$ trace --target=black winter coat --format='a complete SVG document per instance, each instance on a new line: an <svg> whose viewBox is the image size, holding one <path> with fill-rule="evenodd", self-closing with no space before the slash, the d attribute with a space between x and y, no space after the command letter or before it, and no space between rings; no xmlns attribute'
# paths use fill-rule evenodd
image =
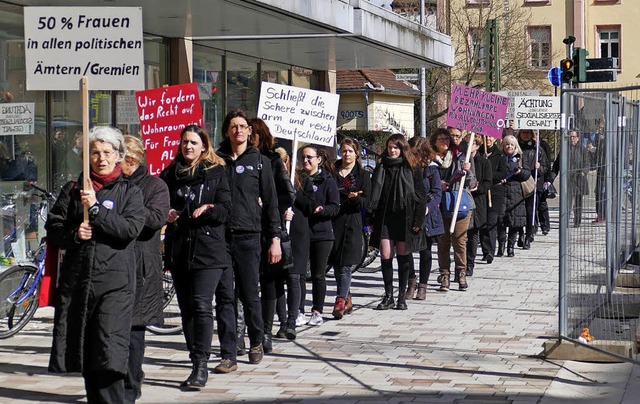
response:
<svg viewBox="0 0 640 404"><path fill-rule="evenodd" d="M284 164L280 156L277 152L271 150L261 153L269 159L274 179L275 188L278 202L278 209L280 213L280 218L288 208L292 207L295 199L295 191L291 181L290 176L285 169ZM269 217L265 215L263 218L268 220Z"/></svg>
<svg viewBox="0 0 640 404"><path fill-rule="evenodd" d="M64 185L56 202L50 212L45 226L49 243L67 251L61 264L54 322L53 340L48 371L56 373L100 371L111 371L126 375L128 357L136 272L134 242L143 228L146 214L141 190L134 184L120 177L97 191L96 196L100 206L97 215L90 215L89 223L92 228L92 239L85 241L77 239L77 230L83 219L83 206L80 199L80 189L74 181Z"/></svg>
<svg viewBox="0 0 640 404"><path fill-rule="evenodd" d="M163 257L161 251L161 229L166 223L166 219L170 208L169 203L169 191L164 181L149 174L146 165L142 164L128 179L139 187L143 194L145 214L145 223L142 231L137 239L135 248L137 265L135 302L133 310L132 326L145 326L151 324L161 324L163 307L163 285L162 281L163 267Z"/></svg>
<svg viewBox="0 0 640 404"><path fill-rule="evenodd" d="M308 176L302 180L301 186L296 193L295 206L308 218L310 241L331 241L335 239L331 219L338 214L340 207L340 197L336 183L332 176L325 170L320 169L316 175L312 176ZM321 205L324 209L319 213L314 213L315 209Z"/></svg>
<svg viewBox="0 0 640 404"><path fill-rule="evenodd" d="M340 199L340 209L338 215L333 218L333 226L335 237L335 242L329 260L329 264L337 267L361 264L364 246L362 212L367 206L371 191L370 174L362 168L357 162L349 175L345 179L338 174L337 180ZM351 198L347 197L349 193L361 191L361 195ZM342 168L342 160L337 160L336 165L336 173Z"/></svg>
<svg viewBox="0 0 640 404"><path fill-rule="evenodd" d="M504 185L505 189L505 212L503 222L504 226L518 228L526 226L526 208L521 186L520 182L526 181L531 175L531 171L524 165L520 168L520 172L509 177ZM520 162L522 158L518 153L510 157L503 155L510 173L516 171L520 166Z"/></svg>
<svg viewBox="0 0 640 404"><path fill-rule="evenodd" d="M538 161L541 165L537 170L537 178L536 187L538 192L542 192L544 183L548 173L551 168L551 164L543 147L537 148L535 142L531 141L526 143L521 142L519 143L523 153L522 156L522 166L530 171L531 175L535 178L536 172L535 166L536 158L536 150L538 150Z"/></svg>
<svg viewBox="0 0 640 404"><path fill-rule="evenodd" d="M444 234L444 223L440 209L440 205L442 196L442 191L440 175L440 168L438 164L433 161L424 171L424 181L426 193L426 197L428 212L425 218L424 230L427 237L432 237Z"/></svg>
<svg viewBox="0 0 640 404"><path fill-rule="evenodd" d="M477 189L471 192L472 197L473 196L475 207L469 226L469 228L479 229L485 226L487 221L488 205L488 197L487 193L490 189L492 184L493 176L491 164L486 158L478 153L473 158L476 178L477 182Z"/></svg>
<svg viewBox="0 0 640 404"><path fill-rule="evenodd" d="M281 217L278 210L278 200L271 163L268 157L264 156L253 146L248 145L245 151L235 160L231 157L232 151L230 143L227 139L221 146L217 153L225 159L227 173L233 206L227 225L231 232L243 232L258 233L263 230L263 215L268 216L264 219L267 224L265 236L271 238L281 236Z"/></svg>
<svg viewBox="0 0 640 404"><path fill-rule="evenodd" d="M214 268L225 269L231 267L231 260L227 243L225 224L229 217L231 209L231 198L228 181L223 167L219 165L211 167L208 163L202 163L196 171L194 175L184 176L178 165L172 164L162 171L160 178L166 182L169 190L171 207L180 213L179 218L173 223L169 223L165 232L165 266L173 270L187 270L205 268ZM199 207L206 204L214 204L213 208L206 209L197 219L192 217L193 212Z"/></svg>
<svg viewBox="0 0 640 404"><path fill-rule="evenodd" d="M486 151L490 154L487 158L491 164L492 172L491 201L491 207L488 207L488 212L496 212L499 221L504 216L506 205L506 186L502 185L501 181L509 175L509 170L506 159L503 152L495 144ZM496 225L493 223L489 225Z"/></svg>
<svg viewBox="0 0 640 404"><path fill-rule="evenodd" d="M388 179L394 178L394 170L399 168L385 167L384 160L377 164L372 176L372 198L367 209L373 228L369 244L376 248L380 247L382 228L386 220L399 220L404 221L405 239L405 248L407 252L414 252L423 250L427 247L424 229L426 207L427 203L423 169L419 167L412 172L408 165L403 165L400 169L404 171L403 175L412 182L404 196L405 209L394 213L392 218L387 218L391 208L387 203L392 193L393 184ZM421 230L416 233L412 232L412 227L417 227ZM376 202L375 195L380 196Z"/></svg>
<svg viewBox="0 0 640 404"><path fill-rule="evenodd" d="M590 169L590 157L588 151L579 143L575 145L569 145L569 177L568 186L571 195L588 195L589 191L587 176ZM549 182L553 182L559 172L560 156L555 160L552 168Z"/></svg>

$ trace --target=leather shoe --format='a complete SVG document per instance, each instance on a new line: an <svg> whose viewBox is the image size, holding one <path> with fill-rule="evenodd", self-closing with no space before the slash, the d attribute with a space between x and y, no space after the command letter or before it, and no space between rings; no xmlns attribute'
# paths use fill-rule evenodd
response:
<svg viewBox="0 0 640 404"><path fill-rule="evenodd" d="M491 264L493 262L494 258L493 256L489 255L488 255L486 259L487 264Z"/></svg>
<svg viewBox="0 0 640 404"><path fill-rule="evenodd" d="M264 354L262 343L258 345L250 348L248 356L249 359L249 363L254 364L258 364L262 361Z"/></svg>

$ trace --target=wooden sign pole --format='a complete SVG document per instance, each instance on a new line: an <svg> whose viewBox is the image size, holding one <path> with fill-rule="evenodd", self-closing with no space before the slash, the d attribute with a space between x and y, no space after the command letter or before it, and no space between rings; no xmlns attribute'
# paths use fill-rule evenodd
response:
<svg viewBox="0 0 640 404"><path fill-rule="evenodd" d="M81 80L82 117L83 139L83 184L82 188L86 190L87 183L90 179L90 161L89 138L89 105L88 82L87 76L83 76ZM84 219L85 223L89 221L88 206L83 206Z"/></svg>
<svg viewBox="0 0 640 404"><path fill-rule="evenodd" d="M454 232L455 226L460 205L461 199L466 178L466 174L461 177L460 184L458 191L455 203L455 208L454 210L450 227L450 233L453 234ZM470 159L471 149L471 144L473 144L475 133L471 131L468 144L464 163L468 163Z"/></svg>

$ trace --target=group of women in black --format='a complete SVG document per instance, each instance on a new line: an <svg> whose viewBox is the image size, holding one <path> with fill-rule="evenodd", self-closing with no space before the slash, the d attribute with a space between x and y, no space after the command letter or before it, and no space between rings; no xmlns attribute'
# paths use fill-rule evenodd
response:
<svg viewBox="0 0 640 404"><path fill-rule="evenodd" d="M181 386L192 390L206 386L213 333L213 298L221 358L215 373L235 372L245 333L238 333L238 317L247 328L249 363L258 364L271 349L275 314L281 323L274 337L295 339L297 325L321 326L327 291L326 269L333 266L337 289L332 315L337 320L352 312L351 272L360 261L364 247L363 227L366 222L373 228L369 243L380 249L385 294L377 309L407 309L407 299L425 299L432 263L432 245L437 244L440 289L450 289L450 247L454 247L454 279L464 291L479 239L486 261L492 260L498 239L497 254L512 256L518 233L526 229L524 239L530 243L534 231L528 220L533 205L523 195L520 185L537 169L541 178L549 162L531 155L529 147L522 150L513 136L504 137L502 151L489 141L485 150L479 136L468 146L457 129L437 129L428 139L414 138L410 142L401 134L390 135L372 176L361 166L359 142L347 137L340 142L340 159L334 164L324 148L309 144L297 151L301 169L290 175L289 157L283 149L276 149L269 128L260 119L249 119L243 111L229 112L221 126L226 139L215 152L208 133L201 126L189 125L182 130L176 156L157 179L147 173L141 141L110 128L96 129L91 138L91 181L80 187L81 181L66 184L46 223L51 243L68 250L62 267L50 370L55 372L82 371L90 402L133 402L141 395L144 326L158 322L162 308L161 270L169 270L173 278L192 370ZM461 186L474 200L472 213L454 221L442 203L447 192L457 191ZM308 317L305 310L307 264L311 273L312 305ZM398 297L393 289L393 256L398 263ZM166 224L163 262L160 252L160 229ZM414 268L413 252L420 252L419 271ZM281 240L291 244L284 261ZM89 220L83 219L82 206L88 207ZM466 147L473 158L466 162Z"/></svg>

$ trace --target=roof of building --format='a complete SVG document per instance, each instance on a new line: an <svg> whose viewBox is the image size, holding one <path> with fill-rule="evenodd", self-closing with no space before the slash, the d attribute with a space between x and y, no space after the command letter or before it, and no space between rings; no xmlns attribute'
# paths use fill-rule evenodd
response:
<svg viewBox="0 0 640 404"><path fill-rule="evenodd" d="M406 95L416 95L420 92L409 82L396 80L394 71L389 70L338 70L336 73L336 90L338 93L343 92L366 91L377 91L386 93Z"/></svg>

